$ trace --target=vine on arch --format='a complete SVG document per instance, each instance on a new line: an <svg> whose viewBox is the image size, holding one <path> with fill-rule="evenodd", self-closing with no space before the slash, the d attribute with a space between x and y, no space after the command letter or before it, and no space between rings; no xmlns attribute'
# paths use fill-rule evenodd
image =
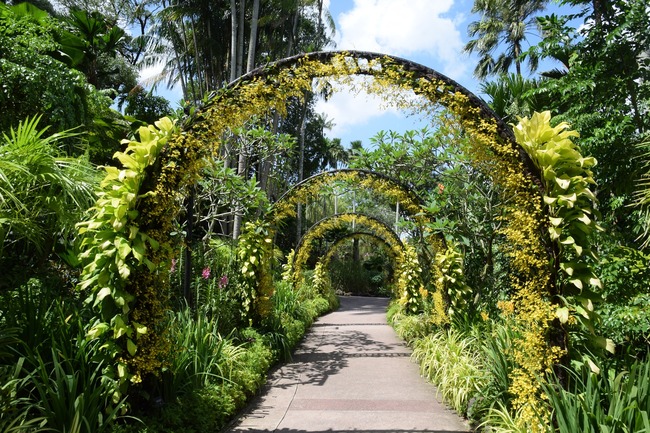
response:
<svg viewBox="0 0 650 433"><path fill-rule="evenodd" d="M361 188L369 189L400 203L402 209L420 221L426 221L432 218L423 208L423 201L408 187L386 176L365 170L353 169L342 169L320 173L305 180L291 189L274 204L271 216L276 224L285 218L295 216L297 203L306 203L318 197L324 185L336 182L345 182L356 185Z"/></svg>
<svg viewBox="0 0 650 433"><path fill-rule="evenodd" d="M286 101L290 98L302 99L305 92L311 91L314 77L329 77L332 84L345 85L387 98L396 107L432 114L441 104L453 112L469 137L466 151L475 165L501 187L508 199L503 232L509 243L507 252L514 270L511 284L515 293L518 322L524 332L512 354L521 367L521 380L515 382L511 391L530 421L544 412L536 400L535 382L562 354L565 347L549 345L548 333L558 311L565 318L565 310L558 310L552 295L558 293L558 284L552 264L559 263L560 248L549 237L548 227L565 227L543 217L544 207L543 197L548 187L525 150L516 144L511 131L491 113L480 100L453 81L422 66L400 59L369 53L313 53L278 62L252 72L226 88L210 96L206 104L183 123L179 132L161 125L162 133L151 127L141 132L141 143L131 142L126 153L131 158L147 158L132 176L120 170L102 185L103 193L85 229L90 240L86 243L88 264L82 276L81 286L91 291L91 301L99 306L112 301L117 308L108 308L96 326L90 336L105 338L108 343L107 358L118 361L117 375L123 383L129 378L133 381L161 367L166 350L162 314L165 302L164 288L167 283L171 241L171 225L179 210L181 192L197 179L205 156L216 156L223 137L228 130L242 126L251 117L277 112L281 115L286 113ZM126 233L120 225L111 224L110 212L128 217L129 234L123 236L131 250L121 240L115 245L116 233ZM140 238L147 247L134 251L130 244ZM411 90L424 98L406 98L400 89ZM127 188L130 194L113 198L111 191ZM374 78L370 81L355 81L353 75L368 75ZM130 271L115 260L121 254ZM566 273L582 270L574 266L565 268ZM408 198L395 196L407 208ZM151 152L143 147L156 140ZM124 157L125 171L131 162ZM122 200L130 202L126 208L121 207ZM291 210L276 209L281 215ZM128 329L134 346L128 343Z"/></svg>
<svg viewBox="0 0 650 433"><path fill-rule="evenodd" d="M384 223L377 219L363 214L347 213L333 215L314 224L306 233L301 240L296 250L293 260L293 279L294 283L300 281L304 264L306 263L311 254L312 246L313 241L320 238L329 231L353 223L369 230L374 234L383 239L388 243L395 256L400 261L403 246L401 241L391 228Z"/></svg>

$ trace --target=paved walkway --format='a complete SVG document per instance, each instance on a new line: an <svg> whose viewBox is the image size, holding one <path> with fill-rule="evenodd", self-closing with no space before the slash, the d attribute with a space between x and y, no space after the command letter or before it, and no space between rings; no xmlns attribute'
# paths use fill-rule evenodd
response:
<svg viewBox="0 0 650 433"><path fill-rule="evenodd" d="M452 411L440 404L436 398L435 388L419 376L418 366L410 361L410 349L401 342L386 322L385 313L388 301L380 298L344 297L339 310L320 318L314 325L294 354L292 362L286 364L271 374L266 390L228 431L232 433L255 432L280 432L284 433L311 432L469 432L468 425Z"/></svg>

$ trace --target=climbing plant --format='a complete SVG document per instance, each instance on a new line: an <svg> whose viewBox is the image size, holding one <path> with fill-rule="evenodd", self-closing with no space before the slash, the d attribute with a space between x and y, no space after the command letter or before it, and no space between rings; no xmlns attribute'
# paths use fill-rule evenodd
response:
<svg viewBox="0 0 650 433"><path fill-rule="evenodd" d="M397 261L401 261L402 251L403 246L401 241L391 228L381 221L377 219L363 214L347 213L341 213L324 219L314 224L306 233L301 240L293 257L293 262L292 266L294 274L293 279L294 283L300 282L303 268L311 254L313 241L322 237L330 231L354 224L356 229L360 230L364 229L379 237L389 244L394 256L398 258Z"/></svg>
<svg viewBox="0 0 650 433"><path fill-rule="evenodd" d="M360 169L341 169L321 173L306 179L293 187L279 199L273 206L271 217L276 224L288 217L295 216L297 203L306 203L319 197L322 192L324 186L337 182L345 182L358 188L371 190L388 198L395 202L399 202L402 210L420 220L427 221L432 218L423 208L423 202L412 189L384 175Z"/></svg>
<svg viewBox="0 0 650 433"><path fill-rule="evenodd" d="M151 290L140 293L129 290L128 280L144 268L151 276L163 271L160 267L161 260L153 261L170 248L169 244L163 245L146 231L142 230L138 203L146 197L156 196L155 192L146 188L147 172L157 161L158 156L176 129L173 122L164 117L153 126L138 129L139 140L126 141L126 151L114 154L121 163L123 168L105 167L106 175L102 183L97 202L91 210L91 217L79 225L79 232L83 236L81 257L87 262L81 274L80 290L90 292L87 300L97 312L95 321L87 332L88 339L103 339L102 347L107 356L115 360L114 377L123 390L127 380L136 383L141 380L141 373L161 365L156 362L143 367L129 370L127 366L138 359L147 359L158 349L164 346L164 341L157 341L147 338L158 330L164 312L159 302L160 296L152 296ZM148 315L135 315L146 304ZM120 400L120 391L116 388L115 400Z"/></svg>
<svg viewBox="0 0 650 433"><path fill-rule="evenodd" d="M447 323L451 319L462 320L462 316L469 314L468 310L472 299L472 290L465 282L463 272L463 256L455 244L448 242L446 251L438 251L435 257L435 280L436 290L432 295L433 299L434 311L437 317L433 318L434 323L439 324Z"/></svg>
<svg viewBox="0 0 650 433"><path fill-rule="evenodd" d="M594 303L601 299L602 282L594 273L589 259L598 259L591 246L590 237L594 232L603 230L597 222L596 197L590 186L595 185L591 168L597 164L593 157L583 157L578 148L570 138L579 136L577 132L570 129L566 121L552 127L550 111L541 113L535 113L529 118L522 118L514 129L517 141L532 157L535 164L543 175L545 186L545 194L543 198L547 211L549 237L559 248L558 268L562 271L561 280L556 293L558 307L555 313L562 325L580 324L579 330L588 331L587 338L603 349L613 352L613 343L609 339L596 335L594 325L597 320L594 310Z"/></svg>
<svg viewBox="0 0 650 433"><path fill-rule="evenodd" d="M270 310L270 299L273 292L273 283L270 273L266 272L265 266L272 258L272 241L268 224L260 223L246 222L238 243L237 250L242 277L242 283L236 292L241 301L242 311L246 317L251 317L252 312L255 319L260 319L266 316Z"/></svg>
<svg viewBox="0 0 650 433"><path fill-rule="evenodd" d="M417 111L421 116L432 116L443 105L469 138L462 145L473 166L494 182L505 198L503 234L508 243L504 246L512 271L510 284L516 311L515 322L520 331L511 353L517 364L511 387L515 409L521 410L523 421L536 426L535 420L547 416L539 398L539 379L566 354L565 334L556 324L582 314L578 303L563 302L562 280L556 277L560 257L567 257L562 268L581 297L588 295L584 282L594 285L583 259L589 250L576 230L596 228L586 220L594 213L571 214L576 208L589 205L590 195L570 168L555 167L555 177L547 177L545 157L555 151L560 157L550 157L552 166L565 157L578 162L566 148L565 137L556 141L546 128L533 128L534 135L544 137L527 147L518 145L511 129L496 117L481 100L450 79L427 68L402 59L370 53L352 52L306 54L282 60L254 71L206 98L205 103L176 127L166 121L140 131L140 139L131 141L121 157L123 168L109 171L90 219L81 229L87 237L85 257L88 261L79 286L90 292L90 300L98 309L98 319L88 335L107 340L107 356L116 362L119 380L137 382L145 374L159 370L167 351L163 314L168 273L172 240L172 222L179 212L183 191L198 178L205 156L216 156L226 131L243 126L251 117L287 113L287 100L300 99L313 90L313 84L331 86L335 90L343 85L380 96L389 104L403 110ZM394 199L416 219L423 217L419 203L391 185L351 173L351 181L383 192ZM296 198L279 203L267 220L272 224L293 212L292 203L299 202L318 189L317 184L296 192ZM247 266L245 272L256 274L258 287L249 289L252 297L265 292L266 276ZM241 264L259 254L253 247L242 249ZM410 300L421 288L403 283ZM583 169L589 169L589 159L578 164ZM355 80L358 75L371 76L372 80ZM521 142L528 141L527 132L518 136ZM409 90L420 97L411 97L403 91ZM550 142L547 149L535 147ZM545 218L548 211L554 219Z"/></svg>
<svg viewBox="0 0 650 433"><path fill-rule="evenodd" d="M396 297L405 310L410 313L417 313L422 311L422 306L423 297L427 295L424 293L426 289L423 287L420 275L422 271L415 248L407 243L404 248L403 260L399 263L398 270L398 276L396 290Z"/></svg>

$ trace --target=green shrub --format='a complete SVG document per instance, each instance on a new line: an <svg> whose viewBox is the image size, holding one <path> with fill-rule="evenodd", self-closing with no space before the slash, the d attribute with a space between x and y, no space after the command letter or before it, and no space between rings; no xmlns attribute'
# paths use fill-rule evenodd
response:
<svg viewBox="0 0 650 433"><path fill-rule="evenodd" d="M169 325L172 350L167 368L163 371L161 387L161 396L164 402L173 402L179 397L212 384L224 382L224 366L243 353L243 348L236 347L229 341L219 334L217 321L209 319L200 314L196 316L194 312L187 307L171 316Z"/></svg>
<svg viewBox="0 0 650 433"><path fill-rule="evenodd" d="M474 397L484 388L488 381L481 358L477 342L473 337L464 336L451 329L438 331L414 342L413 358L420 364L420 373L434 384L443 398L460 414L466 415L470 400Z"/></svg>
<svg viewBox="0 0 650 433"><path fill-rule="evenodd" d="M427 316L421 314L415 315L404 314L399 319L394 322L394 328L399 337L405 341L409 345L413 345L416 341L425 337L430 333L432 329Z"/></svg>
<svg viewBox="0 0 650 433"><path fill-rule="evenodd" d="M92 433L109 431L112 423L119 415L124 404L124 400L116 402L112 401L113 383L102 375L103 365L94 361L98 353L95 343L80 343L76 357L71 359L62 357L54 346L51 350L51 362L45 362L38 352L29 355L29 361L37 364L36 370L26 371L25 384L34 400L30 406L30 411L43 421L43 426L50 431L77 433Z"/></svg>
<svg viewBox="0 0 650 433"><path fill-rule="evenodd" d="M251 396L266 382L266 373L275 360L273 352L259 332L252 328L246 328L240 332L240 339L245 349L240 355L234 358L230 365L231 369L227 378L232 384L240 387L246 398Z"/></svg>
<svg viewBox="0 0 650 433"><path fill-rule="evenodd" d="M508 355L513 339L513 331L507 326L503 324L493 324L489 330L474 329L474 338L479 344L478 348L481 353L486 376L486 383L480 387L473 403L468 409L468 416L472 419L479 420L485 418L490 410L501 408L510 408L511 396L509 392L511 382L510 375L515 366L512 358Z"/></svg>
<svg viewBox="0 0 650 433"><path fill-rule="evenodd" d="M557 380L545 384L544 389L553 412L554 427L549 426L548 433L631 432L638 433L650 431L650 364L647 360L633 363L628 371L616 372L612 370L598 375L585 368L578 371L570 371L570 381L568 389L564 389Z"/></svg>
<svg viewBox="0 0 650 433"><path fill-rule="evenodd" d="M612 339L617 346L617 361L622 366L628 365L635 360L647 356L650 339L650 296L648 292L650 285L650 256L634 249L619 246L613 247L607 245L603 252L603 258L598 265L598 271L603 283L603 302L596 305L601 320L599 332L603 335Z"/></svg>

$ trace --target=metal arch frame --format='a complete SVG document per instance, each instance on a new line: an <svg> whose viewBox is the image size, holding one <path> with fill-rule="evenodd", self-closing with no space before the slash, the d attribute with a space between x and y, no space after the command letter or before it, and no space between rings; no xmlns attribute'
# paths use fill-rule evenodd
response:
<svg viewBox="0 0 650 433"><path fill-rule="evenodd" d="M391 246L386 240L379 236L373 233L367 232L353 232L339 238L334 241L329 247L325 255L321 259L321 263L326 266L330 264L331 258L333 254L339 246L349 239L353 239L359 237L365 237L373 239L378 242L385 246L387 250L389 255L393 255L393 250L392 252Z"/></svg>
<svg viewBox="0 0 650 433"><path fill-rule="evenodd" d="M207 108L213 102L221 98L226 97L240 85L247 82L272 76L279 71L290 68L305 61L316 61L324 64L341 55L356 60L364 59L369 61L376 60L387 60L402 67L406 71L412 73L418 78L423 78L443 82L446 86L441 92L446 92L450 94L457 93L461 94L467 98L471 106L479 109L481 118L494 121L497 127L497 133L517 154L519 159L523 164L527 175L544 191L543 183L532 160L523 148L516 143L513 131L488 105L485 101L451 78L433 69L418 63L396 56L366 51L346 50L340 51L322 51L300 54L268 63L249 72L228 84L224 89L211 93L208 97ZM382 74L369 68L357 70L354 74L373 76ZM315 73L314 78L319 77Z"/></svg>
<svg viewBox="0 0 650 433"><path fill-rule="evenodd" d="M356 173L363 177L365 176L373 178L372 177L386 181L403 191L407 193L414 203L423 206L425 201L409 186L390 176L370 170L362 169L357 169L343 168L345 169L340 169L324 171L311 176L294 185L277 199L275 203L280 203L291 198L292 194L301 189L306 187L311 183L321 178L334 178L340 173Z"/></svg>
<svg viewBox="0 0 650 433"><path fill-rule="evenodd" d="M312 240L309 236L314 230L324 223L347 216L354 216L374 222L378 224L394 235L395 245L399 246L403 249L403 243L393 229L384 222L372 216L361 213L349 213L339 213L324 218L313 224L305 233L300 240L295 250L294 263L295 265L295 257L297 257L299 252L304 246L306 241L310 241ZM361 221L360 224L364 224Z"/></svg>

